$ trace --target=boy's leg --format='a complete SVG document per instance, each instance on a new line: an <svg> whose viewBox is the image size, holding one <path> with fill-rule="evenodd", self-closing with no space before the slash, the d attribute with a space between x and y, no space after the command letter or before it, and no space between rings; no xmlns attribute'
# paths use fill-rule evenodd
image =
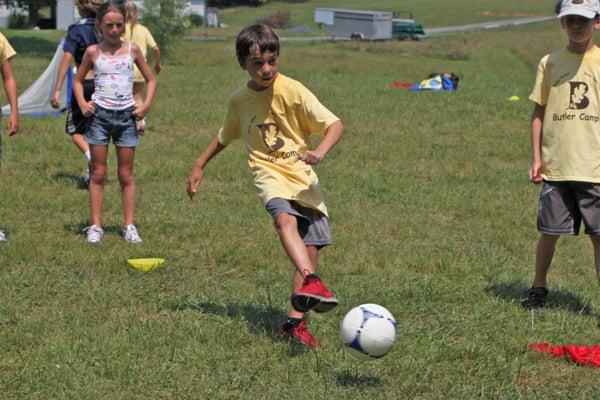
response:
<svg viewBox="0 0 600 400"><path fill-rule="evenodd" d="M297 271L303 279L308 275L316 273L316 269L312 262L309 253L305 244L298 231L298 224L296 216L283 212L277 216L275 224L280 240L285 250Z"/></svg>
<svg viewBox="0 0 600 400"><path fill-rule="evenodd" d="M318 340L312 335L308 329L304 313L295 310L293 306L290 306L286 320L284 320L280 326L279 335L283 338L287 338L296 340L309 347L313 348L318 346ZM304 277L298 270L294 270L292 282L292 291L296 292L300 290L304 282ZM318 251L315 246L306 246L312 263L316 270L317 263Z"/></svg>
<svg viewBox="0 0 600 400"><path fill-rule="evenodd" d="M84 134L80 133L73 133L75 134L71 135L72 139L73 142L80 151L85 155L89 150L89 146L85 138Z"/></svg>
<svg viewBox="0 0 600 400"><path fill-rule="evenodd" d="M107 156L108 146L102 145L90 145L92 169L89 188L89 195L91 218L92 225L96 225L97 227L101 227L101 212L103 201L103 191L106 179L107 163Z"/></svg>
<svg viewBox="0 0 600 400"><path fill-rule="evenodd" d="M133 169L135 152L135 147L121 147L117 146L116 150L118 166L118 177L120 184L125 227L133 224L134 220L134 215L136 195L136 190L135 181L133 173Z"/></svg>
<svg viewBox="0 0 600 400"><path fill-rule="evenodd" d="M542 233L538 242L536 253L535 275L534 276L532 287L542 287L547 288L547 274L553 258L557 241L559 237L558 235L551 235Z"/></svg>
<svg viewBox="0 0 600 400"><path fill-rule="evenodd" d="M527 297L522 303L525 308L530 309L542 309L545 307L548 293L547 284L547 274L552 262L557 240L558 240L559 236L542 233L538 242L536 253L536 257L535 272L532 286L527 293Z"/></svg>
<svg viewBox="0 0 600 400"><path fill-rule="evenodd" d="M594 259L597 277L599 284L600 282L600 236L598 235L590 235L590 238L592 242L594 250Z"/></svg>

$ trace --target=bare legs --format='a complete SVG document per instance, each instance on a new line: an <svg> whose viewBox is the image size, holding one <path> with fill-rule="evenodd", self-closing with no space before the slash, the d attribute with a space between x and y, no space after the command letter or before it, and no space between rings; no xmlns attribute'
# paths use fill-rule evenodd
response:
<svg viewBox="0 0 600 400"><path fill-rule="evenodd" d="M91 224L101 227L101 213L103 201L103 191L107 175L107 154L108 146L89 145L92 156L92 170L89 188L89 194L91 218ZM116 147L116 151L118 163L118 177L120 184L125 226L132 224L134 219L135 199L135 180L133 176L133 167L135 151L135 147Z"/></svg>

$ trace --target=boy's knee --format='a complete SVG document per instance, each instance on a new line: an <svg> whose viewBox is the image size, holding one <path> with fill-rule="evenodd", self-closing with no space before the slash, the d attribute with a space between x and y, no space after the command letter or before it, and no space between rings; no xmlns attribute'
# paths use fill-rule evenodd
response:
<svg viewBox="0 0 600 400"><path fill-rule="evenodd" d="M277 216L275 223L276 229L279 231L283 231L287 229L297 229L297 221L296 217L287 213L282 213Z"/></svg>

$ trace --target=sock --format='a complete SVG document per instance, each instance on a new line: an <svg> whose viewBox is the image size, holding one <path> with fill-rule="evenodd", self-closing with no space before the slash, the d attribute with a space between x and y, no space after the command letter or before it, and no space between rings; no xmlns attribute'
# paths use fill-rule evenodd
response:
<svg viewBox="0 0 600 400"><path fill-rule="evenodd" d="M88 150L84 152L84 155L88 162L91 161L91 155L90 150Z"/></svg>
<svg viewBox="0 0 600 400"><path fill-rule="evenodd" d="M284 328L286 330L290 330L297 327L303 320L304 322L304 318L297 318L287 317L285 321Z"/></svg>

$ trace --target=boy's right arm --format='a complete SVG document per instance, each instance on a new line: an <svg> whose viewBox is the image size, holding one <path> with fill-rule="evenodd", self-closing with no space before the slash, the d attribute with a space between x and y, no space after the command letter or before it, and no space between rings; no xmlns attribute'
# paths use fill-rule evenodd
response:
<svg viewBox="0 0 600 400"><path fill-rule="evenodd" d="M70 67L73 56L70 52L64 52L63 56L59 65L59 66L55 83L52 93L53 93L51 98L50 103L53 108L59 108L60 104L59 100L61 91L67 71Z"/></svg>
<svg viewBox="0 0 600 400"><path fill-rule="evenodd" d="M187 193L191 200L194 201L196 192L203 180L204 176L204 169L208 162L221 151L226 147L218 141L218 137L215 137L211 142L196 160L189 175L187 183Z"/></svg>
<svg viewBox="0 0 600 400"><path fill-rule="evenodd" d="M545 107L536 103L531 117L531 135L532 157L532 162L529 171L529 178L532 183L537 184L541 183L543 179L541 175L542 165L541 145L542 141L542 130L545 111Z"/></svg>

